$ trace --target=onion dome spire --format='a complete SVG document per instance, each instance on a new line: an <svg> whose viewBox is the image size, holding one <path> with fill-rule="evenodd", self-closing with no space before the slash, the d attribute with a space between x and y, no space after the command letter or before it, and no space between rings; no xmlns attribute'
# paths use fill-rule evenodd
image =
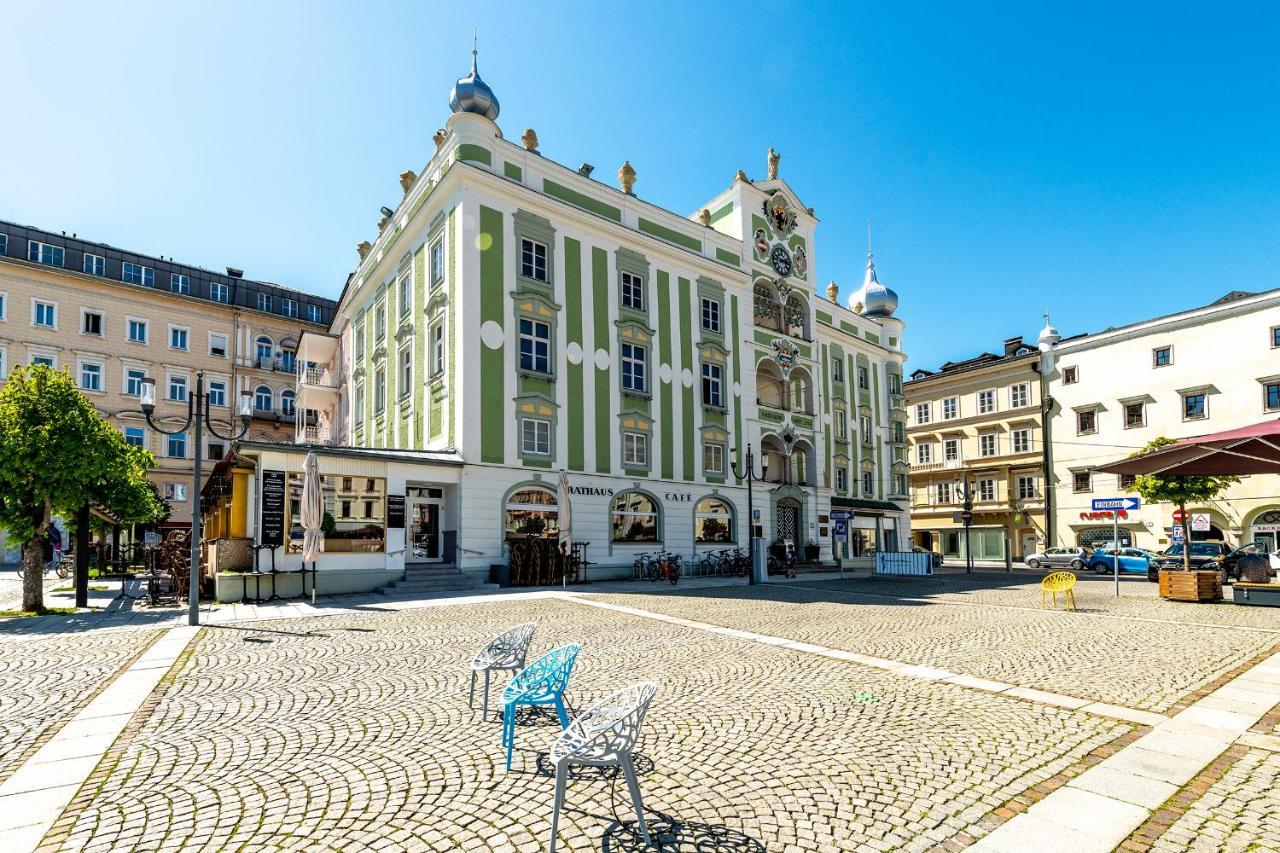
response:
<svg viewBox="0 0 1280 853"><path fill-rule="evenodd" d="M862 287L850 297L850 308L856 304L861 306L861 313L866 317L884 318L892 316L898 305L898 297L895 291L881 284L878 280L871 245L871 225L869 220L868 225L868 246L866 271Z"/></svg>
<svg viewBox="0 0 1280 853"><path fill-rule="evenodd" d="M472 64L469 75L458 79L451 91L449 102L450 108L454 113L465 112L482 115L495 122L500 109L499 101L491 89L479 76L477 65L477 57L478 53L475 36L473 36Z"/></svg>

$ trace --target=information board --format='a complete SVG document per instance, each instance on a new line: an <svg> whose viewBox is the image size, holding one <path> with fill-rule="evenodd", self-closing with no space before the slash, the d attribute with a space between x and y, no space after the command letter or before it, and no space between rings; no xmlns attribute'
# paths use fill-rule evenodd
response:
<svg viewBox="0 0 1280 853"><path fill-rule="evenodd" d="M286 476L285 471L266 469L261 472L260 533L260 544L279 546L284 545L286 489Z"/></svg>
<svg viewBox="0 0 1280 853"><path fill-rule="evenodd" d="M406 499L404 495L397 495L389 494L387 497L387 529L403 529L405 526L405 503Z"/></svg>

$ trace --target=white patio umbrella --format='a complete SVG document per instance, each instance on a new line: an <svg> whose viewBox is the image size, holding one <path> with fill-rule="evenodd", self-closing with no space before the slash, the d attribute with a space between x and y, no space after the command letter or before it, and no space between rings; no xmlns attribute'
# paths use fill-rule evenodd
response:
<svg viewBox="0 0 1280 853"><path fill-rule="evenodd" d="M570 488L567 473L562 469L559 480L557 501L558 505L558 543L562 554L566 556L570 553L572 538L572 517L570 493ZM566 584L565 576L562 572L562 589Z"/></svg>
<svg viewBox="0 0 1280 853"><path fill-rule="evenodd" d="M302 558L304 565L308 562L313 563L313 581L312 598L314 603L316 592L315 588L316 574L314 570L314 564L323 546L322 522L323 518L323 496L316 454L312 450L307 456L304 465L303 487L301 497L301 523L304 531L303 536Z"/></svg>

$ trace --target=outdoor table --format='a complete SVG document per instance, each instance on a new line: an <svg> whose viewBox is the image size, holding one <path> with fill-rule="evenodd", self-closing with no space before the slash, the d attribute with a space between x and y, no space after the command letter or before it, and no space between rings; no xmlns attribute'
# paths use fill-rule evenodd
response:
<svg viewBox="0 0 1280 853"><path fill-rule="evenodd" d="M275 558L279 545L264 544L252 545L254 553L254 574L260 573L260 554L263 549L269 550L271 566L270 570L271 580L271 594L267 601L273 601L279 599L276 589L276 585L275 576L277 572Z"/></svg>

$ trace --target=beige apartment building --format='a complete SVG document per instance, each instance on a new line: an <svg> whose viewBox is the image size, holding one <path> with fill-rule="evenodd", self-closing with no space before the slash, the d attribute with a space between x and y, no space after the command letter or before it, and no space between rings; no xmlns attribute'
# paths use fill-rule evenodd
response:
<svg viewBox="0 0 1280 853"><path fill-rule="evenodd" d="M959 560L971 552L976 559L1004 559L1006 542L1015 561L1038 549L1046 539L1044 493L1045 465L1038 349L1017 337L1006 340L1001 353L985 353L965 361L944 363L937 371L916 370L903 388L907 399L912 538L914 544ZM967 543L961 514L967 489L971 497L973 514Z"/></svg>
<svg viewBox="0 0 1280 853"><path fill-rule="evenodd" d="M331 319L334 302L274 284L248 280L232 267L224 274L58 234L0 221L0 384L14 365L39 362L67 370L98 409L131 442L148 448L158 459L152 477L171 506L170 526L189 526L194 496L191 492L194 454L213 461L224 457L228 443L206 431L202 448L194 447L194 428L174 437L153 430L140 411L138 397L144 376L157 380L156 419L167 430L183 426L199 372L204 371L214 427L229 435L238 397L248 393L254 400L248 439L293 442L298 418L295 408L295 354L301 330L324 330Z"/></svg>

